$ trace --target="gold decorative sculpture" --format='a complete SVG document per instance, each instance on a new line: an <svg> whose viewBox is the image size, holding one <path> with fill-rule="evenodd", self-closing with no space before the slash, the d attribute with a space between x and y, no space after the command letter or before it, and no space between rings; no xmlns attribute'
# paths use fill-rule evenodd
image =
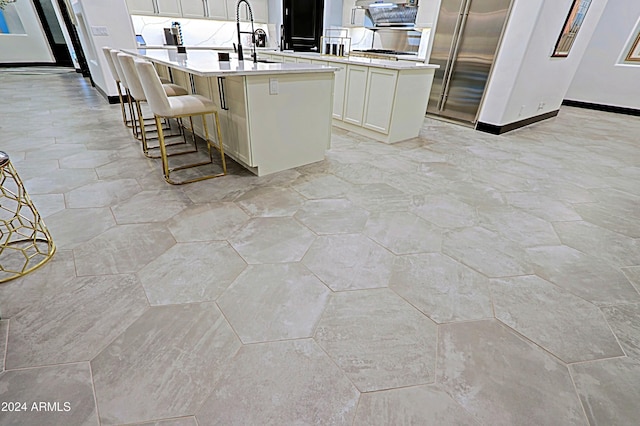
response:
<svg viewBox="0 0 640 426"><path fill-rule="evenodd" d="M22 276L41 266L52 258L56 248L50 234L41 217L27 193L21 180L6 153L0 150L0 283Z"/></svg>

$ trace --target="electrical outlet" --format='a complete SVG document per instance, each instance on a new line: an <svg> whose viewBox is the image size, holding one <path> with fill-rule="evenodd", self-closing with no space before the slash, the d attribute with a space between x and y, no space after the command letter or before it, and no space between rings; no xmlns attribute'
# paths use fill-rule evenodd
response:
<svg viewBox="0 0 640 426"><path fill-rule="evenodd" d="M540 102L538 106L538 110L542 110L545 106L545 102L543 101L541 102Z"/></svg>
<svg viewBox="0 0 640 426"><path fill-rule="evenodd" d="M277 95L279 87L278 86L278 80L275 78L270 78L269 81L269 91L270 95Z"/></svg>

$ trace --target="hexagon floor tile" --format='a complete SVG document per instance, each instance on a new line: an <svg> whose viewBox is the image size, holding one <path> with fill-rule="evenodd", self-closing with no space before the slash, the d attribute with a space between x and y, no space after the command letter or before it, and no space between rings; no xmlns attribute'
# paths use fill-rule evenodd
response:
<svg viewBox="0 0 640 426"><path fill-rule="evenodd" d="M528 275L533 273L533 269L528 261L526 252L519 245L506 239L495 232L481 227L472 227L449 232L444 235L442 252L489 277Z"/></svg>
<svg viewBox="0 0 640 426"><path fill-rule="evenodd" d="M621 358L601 361L577 364L569 366L576 385L577 390L583 404L591 425L597 426L618 425L636 425L640 416L640 406L638 402L640 398L640 362L627 358Z"/></svg>
<svg viewBox="0 0 640 426"><path fill-rule="evenodd" d="M72 287L79 282L75 281L75 266L72 252L68 250L58 250L49 262L30 273L24 276L0 285L0 313L3 318L10 318L26 308L39 302L53 297L69 287L67 283Z"/></svg>
<svg viewBox="0 0 640 426"><path fill-rule="evenodd" d="M216 241L213 242L178 243L145 266L137 274L144 288L151 305L157 305L190 303L216 300L222 293L246 267L246 263L242 259L229 245L226 241Z"/></svg>
<svg viewBox="0 0 640 426"><path fill-rule="evenodd" d="M477 224L477 216L476 209L465 203L451 196L439 194L425 196L423 203L415 204L411 207L410 211L416 215L442 228L447 228L451 229L456 228L473 226Z"/></svg>
<svg viewBox="0 0 640 426"><path fill-rule="evenodd" d="M328 300L331 291L299 262L289 264L252 265L247 268L224 293L218 300L218 304L243 343L251 343L307 337L311 337Z"/></svg>
<svg viewBox="0 0 640 426"><path fill-rule="evenodd" d="M580 402L575 392L567 367L542 349L518 336L505 326L494 320L439 325L438 346L437 383L464 408L484 424L509 426L516 425L585 425L586 421Z"/></svg>
<svg viewBox="0 0 640 426"><path fill-rule="evenodd" d="M101 423L107 425L148 421L154 419L192 415L206 399L219 375L228 370L226 365L238 350L241 344L214 303L202 303L156 307L151 308L95 358L91 362Z"/></svg>
<svg viewBox="0 0 640 426"><path fill-rule="evenodd" d="M640 304L626 304L622 305L605 307L601 308L608 323L612 330L615 334L626 355L640 362Z"/></svg>
<svg viewBox="0 0 640 426"><path fill-rule="evenodd" d="M310 248L302 261L305 265L329 287L334 291L386 287L388 284L394 257L391 253L366 237L360 234L345 234L319 237Z"/></svg>
<svg viewBox="0 0 640 426"><path fill-rule="evenodd" d="M155 191L143 191L124 201L112 207L113 214L118 224L144 223L157 222L163 222L180 213L190 204L188 198L179 192L166 190L159 190Z"/></svg>
<svg viewBox="0 0 640 426"><path fill-rule="evenodd" d="M640 266L640 239L634 239L601 227L585 222L558 222L553 224L556 231L564 244L588 254L592 254L616 266Z"/></svg>
<svg viewBox="0 0 640 426"><path fill-rule="evenodd" d="M480 225L490 230L495 231L523 247L529 247L545 245L560 245L560 240L549 222L529 213L517 209L500 207L501 208L483 208L479 209Z"/></svg>
<svg viewBox="0 0 640 426"><path fill-rule="evenodd" d="M310 178L306 178L301 182L294 184L293 188L305 197L309 199L339 198L345 195L350 184L341 179L332 175L321 175L319 176L314 176Z"/></svg>
<svg viewBox="0 0 640 426"><path fill-rule="evenodd" d="M346 199L323 199L321 200L309 200L305 202L303 207L293 216L298 220L315 232L320 235L350 233L356 233L362 231L370 214L365 210L353 205L352 202Z"/></svg>
<svg viewBox="0 0 640 426"><path fill-rule="evenodd" d="M266 187L261 187L249 191L236 199L235 203L246 211L251 217L281 217L292 216L301 207L304 202L304 198L299 194L293 190L288 188Z"/></svg>
<svg viewBox="0 0 640 426"><path fill-rule="evenodd" d="M120 225L109 230L74 249L77 273L79 276L121 273L134 273L171 247L176 243L173 237L163 224L135 224L133 225Z"/></svg>
<svg viewBox="0 0 640 426"><path fill-rule="evenodd" d="M116 224L110 209L108 208L87 208L85 209L65 209L47 218L46 224L56 245L60 248L65 249L72 249L85 242L99 235ZM82 229L82 232L77 232L78 229Z"/></svg>
<svg viewBox="0 0 640 426"><path fill-rule="evenodd" d="M412 425L435 426L453 425L458 426L481 426L478 422L448 395L436 386L430 385L389 390L362 394L353 426L390 425Z"/></svg>
<svg viewBox="0 0 640 426"><path fill-rule="evenodd" d="M24 181L25 188L29 194L43 194L62 193L67 192L98 180L94 169L56 169L45 175L32 178Z"/></svg>
<svg viewBox="0 0 640 426"><path fill-rule="evenodd" d="M284 425L291 424L323 424L350 425L355 414L359 393L353 385L318 346L311 340L297 340L249 345L243 347L217 383L211 395L195 415L200 425L241 425L264 424Z"/></svg>
<svg viewBox="0 0 640 426"><path fill-rule="evenodd" d="M445 255L432 253L426 254L401 256L395 259L389 287L437 323L482 319L493 317L493 312L488 279L482 275Z"/></svg>
<svg viewBox="0 0 640 426"><path fill-rule="evenodd" d="M536 274L545 279L572 293L598 305L609 305L623 303L640 302L640 294L635 289L621 270L602 260L593 256L586 254L567 246L532 247L527 250L527 254L535 266Z"/></svg>
<svg viewBox="0 0 640 426"><path fill-rule="evenodd" d="M396 254L407 254L433 252L439 252L441 247L442 239L442 231L428 222L408 212L387 212L372 214L369 218L363 232L372 239Z"/></svg>
<svg viewBox="0 0 640 426"><path fill-rule="evenodd" d="M8 371L0 374L0 401L8 403L13 402L20 402L25 404L25 411L3 412L0 418L0 424L7 425L36 425L59 426L80 425L99 426L92 385L92 374L88 363L75 363L22 370ZM40 410L40 402L50 403L52 410L47 410L45 406Z"/></svg>
<svg viewBox="0 0 640 426"><path fill-rule="evenodd" d="M69 208L108 207L128 199L133 196L142 191L142 189L136 180L129 178L95 182L75 189L67 193L65 196L66 201Z"/></svg>
<svg viewBox="0 0 640 426"><path fill-rule="evenodd" d="M229 239L230 243L249 264L264 263L280 263L295 262L301 260L311 244L315 239L315 235L305 227L292 218L255 218L248 222L246 226Z"/></svg>
<svg viewBox="0 0 640 426"><path fill-rule="evenodd" d="M171 218L167 223L167 225L177 242L187 242L220 240L225 240L242 228L249 219L248 215L234 203L228 202L212 203L195 205Z"/></svg>
<svg viewBox="0 0 640 426"><path fill-rule="evenodd" d="M334 294L317 327L315 339L341 368L356 386L363 392L430 383L434 382L434 374L436 343L436 325L405 301L388 289L375 289Z"/></svg>
<svg viewBox="0 0 640 426"><path fill-rule="evenodd" d="M620 356L624 354L600 310L594 305L536 276L532 275L526 277L506 278L491 280L491 290L496 318L549 351L567 363Z"/></svg>
<svg viewBox="0 0 640 426"><path fill-rule="evenodd" d="M356 185L346 193L346 196L355 204L371 212L406 211L410 208L412 197L408 194L385 183L378 184Z"/></svg>
<svg viewBox="0 0 640 426"><path fill-rule="evenodd" d="M148 308L148 304L139 282L133 275L107 275L103 276L76 278L77 282L69 284L70 292L62 292L49 299L43 300L31 309L22 311L11 318L6 364L7 369L91 360L105 346L123 331Z"/></svg>

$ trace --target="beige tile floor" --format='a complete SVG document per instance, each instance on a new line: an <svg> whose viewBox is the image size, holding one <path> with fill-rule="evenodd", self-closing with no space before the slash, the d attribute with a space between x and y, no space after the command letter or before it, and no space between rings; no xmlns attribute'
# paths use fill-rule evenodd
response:
<svg viewBox="0 0 640 426"><path fill-rule="evenodd" d="M499 137L426 118L420 138L389 146L335 129L325 161L258 179L235 165L225 178L177 187L164 184L157 161L143 158L138 144L123 126L118 106L110 105L77 73L26 74L0 71L0 149L8 152L60 249L50 264L25 277L0 286L0 403L26 403L26 412L0 411L0 425L90 425L143 424L168 425L346 424L369 425L636 425L640 414L640 118L563 107L558 117ZM68 403L68 412L32 411L32 403Z"/></svg>

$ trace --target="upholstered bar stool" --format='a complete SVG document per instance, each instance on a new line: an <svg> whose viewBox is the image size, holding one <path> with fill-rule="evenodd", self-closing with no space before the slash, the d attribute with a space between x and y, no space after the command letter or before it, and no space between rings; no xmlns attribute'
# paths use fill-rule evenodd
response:
<svg viewBox="0 0 640 426"><path fill-rule="evenodd" d="M154 114L158 131L163 169L163 173L166 181L171 184L181 184L214 178L226 175L226 165L218 115L215 105L211 100L199 95L191 95L168 97L163 88L156 70L150 62L136 59L134 63L148 104ZM169 167L169 160L166 149L163 131L160 122L160 118L175 118L190 117L192 133L194 128L192 118L194 116L200 116L203 122L206 143L209 153L209 161L186 165L173 168ZM217 136L217 146L213 145L220 153L223 173L198 177L181 181L180 182L172 180L170 175L172 171L195 167L213 163L213 158L211 152L211 144L206 118L207 114L214 114ZM195 132L193 136L195 142Z"/></svg>
<svg viewBox="0 0 640 426"><path fill-rule="evenodd" d="M119 53L117 56L120 66L129 86L129 92L133 99L132 100L135 107L136 118L140 126L140 139L142 143L142 148L144 155L150 158L161 158L158 156L153 156L149 154L149 149L154 149L160 147L148 147L148 141L149 137L145 128L145 122L143 115L141 103L147 101L142 85L134 64L134 56L124 53ZM162 84L162 88L168 96L181 96L189 94L184 88L174 84ZM194 152L193 151L174 153L173 155ZM176 145L174 144L168 144L165 146ZM184 139L184 132L181 132ZM184 140L186 144L186 137Z"/></svg>
<svg viewBox="0 0 640 426"><path fill-rule="evenodd" d="M106 46L102 48L102 49L112 76L115 81L117 89L122 112L123 120L124 124L129 127L133 127L133 121L128 119L126 113L124 100L122 90L122 85L121 81L120 76L114 62L113 58L111 54L111 48ZM130 108L130 114L132 111Z"/></svg>
<svg viewBox="0 0 640 426"><path fill-rule="evenodd" d="M8 155L0 150L0 283L25 275L46 263L54 255L56 248L49 232L35 206L29 197L17 172L11 163Z"/></svg>

